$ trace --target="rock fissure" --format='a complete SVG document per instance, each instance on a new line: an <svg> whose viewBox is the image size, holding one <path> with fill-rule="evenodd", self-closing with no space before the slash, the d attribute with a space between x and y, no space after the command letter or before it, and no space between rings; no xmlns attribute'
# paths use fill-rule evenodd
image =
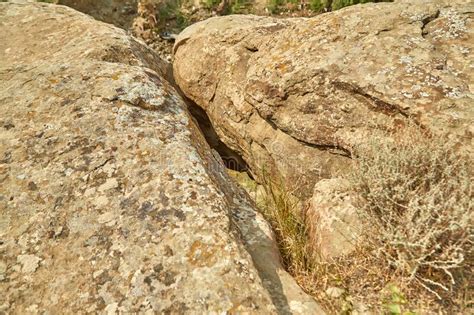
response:
<svg viewBox="0 0 474 315"><path fill-rule="evenodd" d="M423 19L422 18L421 33L422 37L424 37L425 38L428 34L428 30L427 32L426 28L428 25L430 23L439 18L441 11L439 10L437 10L434 14L430 15Z"/></svg>
<svg viewBox="0 0 474 315"><path fill-rule="evenodd" d="M366 92L361 88L353 84L345 82L339 81L333 81L333 86L341 90L357 95L361 96L367 100L368 100L370 104L373 104L373 106L369 106L370 110L379 111L387 115L391 116L399 114L407 119L410 115L407 113L398 106L394 104L385 101L370 94ZM366 104L368 102L363 102Z"/></svg>
<svg viewBox="0 0 474 315"><path fill-rule="evenodd" d="M219 154L226 167L231 170L241 172L247 172L249 176L252 176L249 168L242 156L222 142L214 128L210 119L206 112L200 107L189 99L186 99L189 112L196 121L208 144L213 149Z"/></svg>
<svg viewBox="0 0 474 315"><path fill-rule="evenodd" d="M351 151L343 146L336 144L325 144L315 143L303 140L293 135L291 131L281 128L273 121L269 118L265 118L257 109L254 109L254 112L264 121L271 126L274 130L278 130L282 132L303 145L309 147L317 149L321 151L325 151L331 154L342 156L347 158L351 158Z"/></svg>

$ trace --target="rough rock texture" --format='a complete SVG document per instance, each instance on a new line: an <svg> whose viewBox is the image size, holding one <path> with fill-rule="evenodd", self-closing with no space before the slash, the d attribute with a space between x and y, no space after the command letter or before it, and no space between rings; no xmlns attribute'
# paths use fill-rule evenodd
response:
<svg viewBox="0 0 474 315"><path fill-rule="evenodd" d="M314 301L302 292L281 268L270 230L243 193L228 178L218 155L212 152L190 116L182 99L167 81L167 65L151 51L115 27L98 22L67 7L36 3L24 4L0 3L0 205L0 312L14 313L115 312L211 313L215 312L322 313Z"/></svg>
<svg viewBox="0 0 474 315"><path fill-rule="evenodd" d="M348 181L338 178L320 180L315 186L313 195L310 200L306 215L307 219L310 224L308 232L315 250L323 261L329 261L332 259L351 252L357 243L358 238L361 233L361 223L357 213L356 198Z"/></svg>
<svg viewBox="0 0 474 315"><path fill-rule="evenodd" d="M240 153L256 174L262 165L275 170L292 186L300 186L302 198L311 196L314 184L320 179L333 177L335 170L342 171L350 163L349 154L354 145L366 140L368 132L395 130L410 121L438 133L449 133L453 142L462 142L468 152L472 152L474 80L473 62L474 38L473 18L474 6L470 1L432 1L428 0L357 5L308 19L301 18L284 20L251 16L233 16L213 18L191 26L181 33L174 47L175 57L174 67L175 79L185 94L207 112L221 140L234 150Z"/></svg>
<svg viewBox="0 0 474 315"><path fill-rule="evenodd" d="M81 12L89 14L98 20L113 24L126 29L130 27L137 13L137 4L139 0L56 0L57 3L71 7Z"/></svg>

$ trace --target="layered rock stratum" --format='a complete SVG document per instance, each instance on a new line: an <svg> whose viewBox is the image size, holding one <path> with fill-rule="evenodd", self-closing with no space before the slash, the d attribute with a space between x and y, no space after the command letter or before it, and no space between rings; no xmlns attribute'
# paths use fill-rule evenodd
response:
<svg viewBox="0 0 474 315"><path fill-rule="evenodd" d="M132 312L183 313L322 313L315 301L302 292L281 266L271 231L247 197L227 175L220 157L210 149L189 113L183 100L173 87L168 64L159 59L154 52L116 27L102 23L66 7L39 3L0 3L0 224L0 311L15 314L35 313Z"/></svg>

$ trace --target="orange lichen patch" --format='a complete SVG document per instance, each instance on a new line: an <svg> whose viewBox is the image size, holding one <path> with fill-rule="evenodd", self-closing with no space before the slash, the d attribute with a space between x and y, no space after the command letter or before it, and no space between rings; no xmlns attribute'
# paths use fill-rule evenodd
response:
<svg viewBox="0 0 474 315"><path fill-rule="evenodd" d="M286 73L287 72L293 68L290 61L285 61L280 63L275 66L275 69L282 73Z"/></svg>
<svg viewBox="0 0 474 315"><path fill-rule="evenodd" d="M197 240L192 244L187 256L191 263L196 266L203 267L210 267L214 265L216 261L215 253L218 252L216 249L211 247L206 244L202 243L201 241Z"/></svg>

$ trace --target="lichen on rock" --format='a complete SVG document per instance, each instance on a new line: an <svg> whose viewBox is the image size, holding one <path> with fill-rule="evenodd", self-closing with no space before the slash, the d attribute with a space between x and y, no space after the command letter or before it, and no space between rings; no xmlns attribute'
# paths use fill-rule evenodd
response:
<svg viewBox="0 0 474 315"><path fill-rule="evenodd" d="M57 312L144 312L185 313L252 312L273 313L288 306L292 302L275 295L283 286L279 277L271 278L272 292L266 281L247 243L252 235L242 235L233 216L244 207L249 216L243 222L250 225L255 219L255 208L226 176L221 160L213 154L188 112L184 101L173 86L168 65L151 50L114 26L100 22L66 7L39 3L0 3L0 49L2 56L0 60L0 110L0 286L0 310L12 313ZM273 239L252 237L256 243L274 247ZM277 257L269 271L276 273L281 268Z"/></svg>

